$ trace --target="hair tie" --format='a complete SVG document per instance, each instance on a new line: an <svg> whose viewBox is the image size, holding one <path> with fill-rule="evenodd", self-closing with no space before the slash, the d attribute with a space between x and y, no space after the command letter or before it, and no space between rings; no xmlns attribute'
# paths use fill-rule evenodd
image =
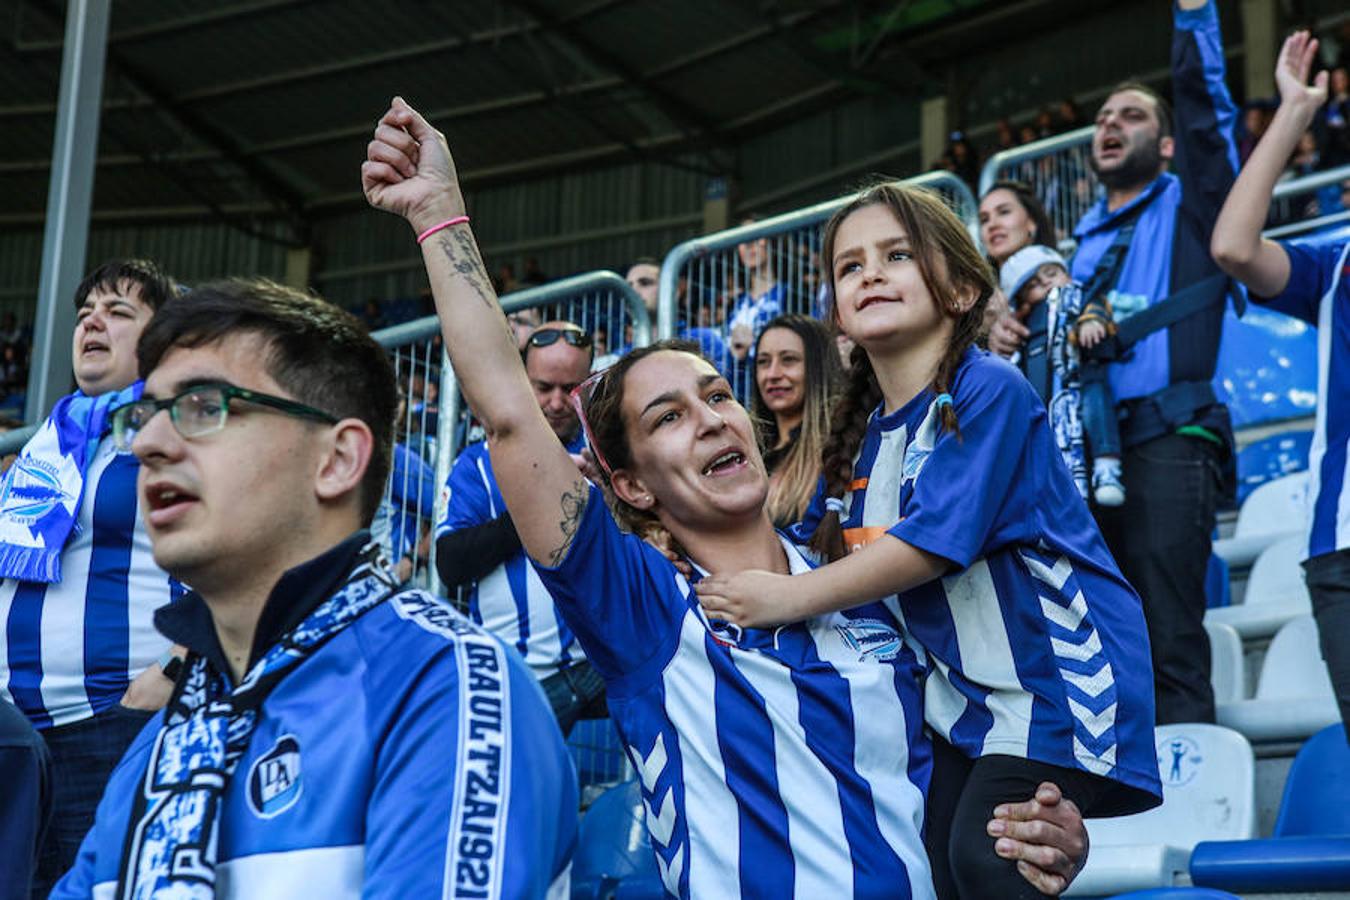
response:
<svg viewBox="0 0 1350 900"><path fill-rule="evenodd" d="M461 215L441 222L430 227L418 235L416 240L419 245L425 242L427 238L440 231L458 224L468 223L471 218L467 215Z"/></svg>
<svg viewBox="0 0 1350 900"><path fill-rule="evenodd" d="M841 516L843 516L845 512L844 500L840 497L828 497L825 501L825 507L827 511L832 511Z"/></svg>
<svg viewBox="0 0 1350 900"><path fill-rule="evenodd" d="M953 405L953 399L950 393L944 392L937 395L935 402L938 409L941 410L944 406L949 407Z"/></svg>

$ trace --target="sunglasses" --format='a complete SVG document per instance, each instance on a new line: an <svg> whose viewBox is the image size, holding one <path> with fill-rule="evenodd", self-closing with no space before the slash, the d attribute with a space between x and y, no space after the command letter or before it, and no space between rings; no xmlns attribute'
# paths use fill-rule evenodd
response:
<svg viewBox="0 0 1350 900"><path fill-rule="evenodd" d="M590 423L585 412L585 407L593 394L603 381L608 369L602 369L593 373L569 392L569 398L583 430L587 445L595 459L608 478L612 478L612 470L596 444Z"/></svg>
<svg viewBox="0 0 1350 900"><path fill-rule="evenodd" d="M547 347L562 339L570 346L578 348L586 348L591 346L592 340L589 334L581 330L573 329L541 328L532 333L528 339L529 347Z"/></svg>

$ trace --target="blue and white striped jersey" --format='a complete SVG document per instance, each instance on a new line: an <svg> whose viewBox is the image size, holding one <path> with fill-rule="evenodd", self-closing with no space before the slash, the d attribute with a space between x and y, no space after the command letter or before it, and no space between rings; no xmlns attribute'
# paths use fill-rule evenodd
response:
<svg viewBox="0 0 1350 900"><path fill-rule="evenodd" d="M117 453L109 437L100 442L88 472L77 525L62 554L62 580L54 585L5 579L0 586L0 687L39 730L81 721L116 705L132 679L164 653L170 644L154 630L153 610L173 600L180 589L155 563L138 506L136 481L139 464L134 455Z"/></svg>
<svg viewBox="0 0 1350 900"><path fill-rule="evenodd" d="M264 700L252 738L224 792L219 829L215 897L219 900L350 900L380 898L530 898L566 900L576 833L577 790L574 770L550 709L533 677L515 655L452 609L424 592L409 590L368 611L289 673ZM75 865L50 895L57 900L113 900L134 792L145 789L146 767L163 718L158 713L133 743L112 775Z"/></svg>
<svg viewBox="0 0 1350 900"><path fill-rule="evenodd" d="M767 631L710 625L688 583L665 557L633 535L621 533L594 487L576 537L560 567L539 570L605 683L610 711L640 778L651 842L666 889L679 897L932 898L931 876L920 837L932 749L922 734L919 662L890 613L877 604ZM783 541L793 573L810 565L795 547Z"/></svg>
<svg viewBox="0 0 1350 900"><path fill-rule="evenodd" d="M1140 599L1119 572L1054 443L1043 404L1023 376L1008 363L983 351L971 350L960 366L951 389L961 434L939 433L937 399L928 389L890 415L873 414L857 457L843 521L846 542L854 549L888 534L953 562L953 573L890 599L913 638L928 652L932 669L925 688L925 721L971 759L992 753L1023 757L1105 776L1130 788L1097 812L1148 808L1161 793L1153 744L1154 709L1151 659ZM798 533L811 534L824 509L818 495Z"/></svg>
<svg viewBox="0 0 1350 900"><path fill-rule="evenodd" d="M1315 557L1350 547L1350 380L1350 243L1341 232L1337 241L1283 243L1290 260L1290 279L1283 293L1268 300L1253 296L1254 300L1314 325L1318 330L1318 399L1315 430L1309 456L1309 521L1308 556Z"/></svg>
<svg viewBox="0 0 1350 900"><path fill-rule="evenodd" d="M470 616L519 652L539 678L545 678L557 671L560 666L585 659L585 655L555 607L554 601L522 549L474 585L470 597ZM461 529L482 525L506 513L507 509L495 479L487 443L482 442L468 447L460 453L447 479L448 498L446 517L436 528L436 537ZM584 436L579 435L566 450L578 454L584 445Z"/></svg>

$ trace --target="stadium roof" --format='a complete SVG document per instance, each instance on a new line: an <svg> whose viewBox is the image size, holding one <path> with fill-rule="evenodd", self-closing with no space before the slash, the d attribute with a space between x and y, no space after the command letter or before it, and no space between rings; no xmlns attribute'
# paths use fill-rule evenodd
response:
<svg viewBox="0 0 1350 900"><path fill-rule="evenodd" d="M997 40L1001 44L1053 22L1088 16L1108 0L436 0L179 0L173 3L114 2L105 81L94 212L96 219L280 216L302 233L305 221L329 208L357 202L356 169L375 120L396 91L424 110L450 137L465 183L474 186L629 159L654 159L719 173L732 163L728 148L744 137L857 95L882 93L908 99L943 90L946 64ZM59 0L0 0L8 12L9 38L0 49L0 192L6 199L0 225L35 225L43 219L61 65L64 6Z"/></svg>

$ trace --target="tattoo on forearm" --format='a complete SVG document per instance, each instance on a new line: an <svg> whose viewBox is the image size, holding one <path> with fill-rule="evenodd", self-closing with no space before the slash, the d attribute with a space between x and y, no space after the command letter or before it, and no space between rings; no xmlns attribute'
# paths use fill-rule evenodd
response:
<svg viewBox="0 0 1350 900"><path fill-rule="evenodd" d="M563 536L562 542L550 555L550 565L555 566L559 565L565 557L573 541L586 505L588 493L585 481L576 481L569 490L563 492L560 500L562 517L558 525Z"/></svg>
<svg viewBox="0 0 1350 900"><path fill-rule="evenodd" d="M495 308L498 304L484 269L476 246L466 230L451 228L441 232L438 244L452 269L463 278L485 304Z"/></svg>

